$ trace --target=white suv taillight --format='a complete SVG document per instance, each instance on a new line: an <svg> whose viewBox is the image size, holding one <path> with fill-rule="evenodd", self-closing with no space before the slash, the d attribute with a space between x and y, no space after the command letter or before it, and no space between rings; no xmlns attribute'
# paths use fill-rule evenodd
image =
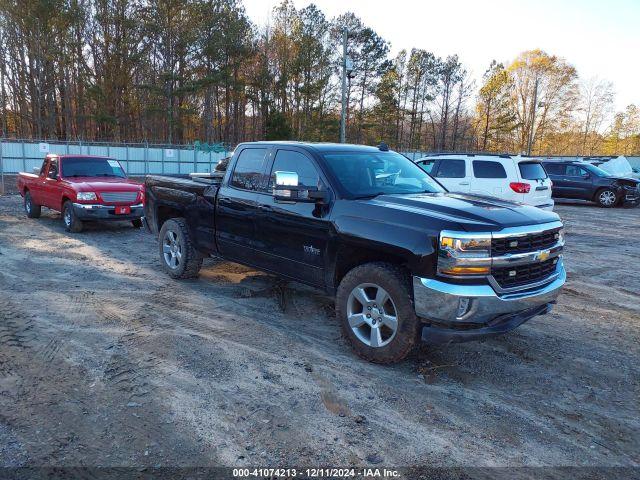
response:
<svg viewBox="0 0 640 480"><path fill-rule="evenodd" d="M527 183L519 182L510 182L510 187L514 192L519 193L529 193L531 188L531 185Z"/></svg>

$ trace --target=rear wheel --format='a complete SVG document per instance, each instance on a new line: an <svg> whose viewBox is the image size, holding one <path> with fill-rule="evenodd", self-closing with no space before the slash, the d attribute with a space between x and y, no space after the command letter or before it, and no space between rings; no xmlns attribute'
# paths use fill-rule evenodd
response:
<svg viewBox="0 0 640 480"><path fill-rule="evenodd" d="M83 223L76 215L71 201L66 201L63 206L62 213L62 219L66 230L70 232L77 233L81 232L83 228Z"/></svg>
<svg viewBox="0 0 640 480"><path fill-rule="evenodd" d="M197 276L202 265L203 257L196 249L190 237L186 222L183 218L175 218L166 221L161 228L159 235L159 252L162 265L165 271L173 278L192 278Z"/></svg>
<svg viewBox="0 0 640 480"><path fill-rule="evenodd" d="M29 191L26 191L24 197L24 208L26 213L29 218L39 218L41 215L41 206L33 203L31 195Z"/></svg>
<svg viewBox="0 0 640 480"><path fill-rule="evenodd" d="M356 267L347 274L340 283L336 298L336 313L342 327L343 334L350 342L355 352L364 359L377 363L393 363L403 360L412 350L416 344L421 323L414 311L408 275L403 269L394 265L380 262L375 262Z"/></svg>
<svg viewBox="0 0 640 480"><path fill-rule="evenodd" d="M616 192L611 189L607 188L599 191L596 196L596 200L599 205L604 208L611 208L615 206L618 200Z"/></svg>

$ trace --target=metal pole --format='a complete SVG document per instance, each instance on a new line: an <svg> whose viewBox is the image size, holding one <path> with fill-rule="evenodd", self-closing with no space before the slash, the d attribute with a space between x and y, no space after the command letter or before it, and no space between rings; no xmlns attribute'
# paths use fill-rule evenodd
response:
<svg viewBox="0 0 640 480"><path fill-rule="evenodd" d="M347 51L347 31L346 27L343 31L343 47L342 70L342 89L341 112L340 135L340 143L346 143L346 101L347 79L346 65Z"/></svg>
<svg viewBox="0 0 640 480"><path fill-rule="evenodd" d="M534 88L534 93L532 109L531 120L531 125L529 134L527 151L527 155L531 155L533 140L533 135L534 131L536 110L537 103L538 89L539 79L536 75L536 78Z"/></svg>
<svg viewBox="0 0 640 480"><path fill-rule="evenodd" d="M0 140L0 175L1 191L0 193L3 194L5 193L4 172L3 159L3 144L1 138Z"/></svg>

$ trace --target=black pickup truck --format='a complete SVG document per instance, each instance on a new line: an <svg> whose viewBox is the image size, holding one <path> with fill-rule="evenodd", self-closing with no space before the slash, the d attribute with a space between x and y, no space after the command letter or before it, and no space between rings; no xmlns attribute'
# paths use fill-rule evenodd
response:
<svg viewBox="0 0 640 480"><path fill-rule="evenodd" d="M238 145L225 171L203 178L182 179L148 175L146 183L145 223L158 236L160 261L168 274L177 279L197 276L204 256L217 256L323 289L335 296L336 313L345 336L359 355L373 362L388 363L402 360L420 340L434 344L472 340L507 332L531 318L549 311L567 277L562 263L563 226L555 213L491 198L450 193L409 159L384 147L288 142L257 142Z"/></svg>

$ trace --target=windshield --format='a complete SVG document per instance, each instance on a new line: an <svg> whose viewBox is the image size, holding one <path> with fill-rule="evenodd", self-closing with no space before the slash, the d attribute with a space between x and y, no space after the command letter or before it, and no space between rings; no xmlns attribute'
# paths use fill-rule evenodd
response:
<svg viewBox="0 0 640 480"><path fill-rule="evenodd" d="M395 152L338 152L323 155L329 168L343 188L354 198L361 198L387 194L436 193L446 191L437 182L419 167L405 157Z"/></svg>
<svg viewBox="0 0 640 480"><path fill-rule="evenodd" d="M62 162L62 177L115 177L124 178L127 177L118 161L107 158L88 158L82 157L74 158L65 157Z"/></svg>
<svg viewBox="0 0 640 480"><path fill-rule="evenodd" d="M611 175L611 174L600 168L590 164L581 164L582 167L599 177L606 177Z"/></svg>

